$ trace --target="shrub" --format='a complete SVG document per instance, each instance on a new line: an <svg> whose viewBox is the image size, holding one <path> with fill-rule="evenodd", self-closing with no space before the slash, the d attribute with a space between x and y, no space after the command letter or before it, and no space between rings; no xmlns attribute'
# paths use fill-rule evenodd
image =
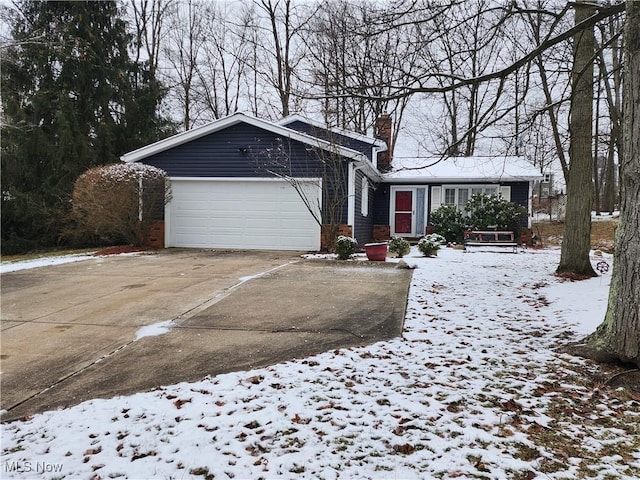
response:
<svg viewBox="0 0 640 480"><path fill-rule="evenodd" d="M426 236L419 241L418 246L419 251L425 256L435 256L442 245L446 243L446 239L442 236L434 233Z"/></svg>
<svg viewBox="0 0 640 480"><path fill-rule="evenodd" d="M475 229L484 230L490 227L494 227L500 230L507 230L512 231L517 235L520 229L520 221L526 214L526 209L519 205L514 204L498 195L475 194L465 203L465 209L469 215L468 222Z"/></svg>
<svg viewBox="0 0 640 480"><path fill-rule="evenodd" d="M406 255L410 252L410 245L408 241L401 237L395 237L392 238L389 242L388 247L390 252L395 253L397 257L401 258Z"/></svg>
<svg viewBox="0 0 640 480"><path fill-rule="evenodd" d="M351 237L340 235L337 239L335 245L335 251L338 255L338 259L342 260L346 260L350 258L355 252L357 247L357 240Z"/></svg>
<svg viewBox="0 0 640 480"><path fill-rule="evenodd" d="M465 220L463 215L457 207L453 205L442 205L430 214L430 222L436 229L438 233L445 237L448 242L456 242L461 243L463 240L463 233L465 229Z"/></svg>
<svg viewBox="0 0 640 480"><path fill-rule="evenodd" d="M144 243L154 222L163 218L164 206L170 195L166 181L167 175L163 170L147 165L135 163L123 163L90 168L75 181L72 198L73 208L72 214L76 225L76 234L106 242L131 244L139 246Z"/></svg>

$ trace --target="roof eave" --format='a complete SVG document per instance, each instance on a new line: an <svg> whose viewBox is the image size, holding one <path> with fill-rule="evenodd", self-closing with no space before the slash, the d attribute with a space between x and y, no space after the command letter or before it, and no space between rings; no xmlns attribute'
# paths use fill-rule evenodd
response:
<svg viewBox="0 0 640 480"><path fill-rule="evenodd" d="M296 121L300 121L316 127L331 131L337 134L345 136L370 144L378 149L378 151L385 151L389 148L384 140L339 128L335 127L329 127L326 125L316 121L307 118L299 114L292 114L277 122L278 125L285 126Z"/></svg>
<svg viewBox="0 0 640 480"><path fill-rule="evenodd" d="M505 177L426 177L422 176L397 178L390 175L382 175L382 181L390 183L413 184L437 184L446 183L450 184L463 183L474 183L472 182L483 183L526 182L535 181L544 178L541 176L527 176Z"/></svg>
<svg viewBox="0 0 640 480"><path fill-rule="evenodd" d="M380 171L376 169L366 156L362 155L362 157L355 162L359 164L359 166L363 166L366 171L367 169L367 176L373 180L377 183L381 183L383 180L383 176Z"/></svg>

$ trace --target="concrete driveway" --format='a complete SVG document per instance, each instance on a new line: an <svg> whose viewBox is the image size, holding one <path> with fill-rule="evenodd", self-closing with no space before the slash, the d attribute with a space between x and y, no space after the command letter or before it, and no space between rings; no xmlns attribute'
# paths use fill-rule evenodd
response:
<svg viewBox="0 0 640 480"><path fill-rule="evenodd" d="M337 348L391 338L401 333L411 272L381 263L302 260L298 254L289 252L251 252L170 250L159 253L131 256L98 257L75 263L2 274L1 360L2 422L54 408L72 405L88 399L128 394L182 381L195 381L209 375L257 367ZM171 322L165 334L137 338L144 327L156 334L160 322Z"/></svg>

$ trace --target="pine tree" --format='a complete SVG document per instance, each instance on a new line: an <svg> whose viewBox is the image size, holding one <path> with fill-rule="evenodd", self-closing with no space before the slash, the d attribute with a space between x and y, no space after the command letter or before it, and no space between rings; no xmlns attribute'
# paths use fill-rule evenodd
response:
<svg viewBox="0 0 640 480"><path fill-rule="evenodd" d="M116 2L41 2L23 1L16 4L12 27L13 42L3 51L2 64L3 119L2 134L2 247L4 253L55 244L63 231L73 182L83 172L92 166L116 162L122 153L161 138L165 124L155 113L163 92L157 81L149 76L145 66L131 61L129 54L132 38Z"/></svg>

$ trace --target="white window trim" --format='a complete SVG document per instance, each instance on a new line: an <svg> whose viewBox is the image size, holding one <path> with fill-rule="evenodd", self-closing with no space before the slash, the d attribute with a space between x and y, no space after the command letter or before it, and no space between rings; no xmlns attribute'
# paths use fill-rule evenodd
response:
<svg viewBox="0 0 640 480"><path fill-rule="evenodd" d="M369 183L368 179L365 175L362 179L361 188L361 215L364 217L368 217L369 213Z"/></svg>
<svg viewBox="0 0 640 480"><path fill-rule="evenodd" d="M347 210L347 224L352 226L353 229L355 223L355 198L356 190L355 186L356 178L356 167L351 161L348 165L348 175Z"/></svg>

